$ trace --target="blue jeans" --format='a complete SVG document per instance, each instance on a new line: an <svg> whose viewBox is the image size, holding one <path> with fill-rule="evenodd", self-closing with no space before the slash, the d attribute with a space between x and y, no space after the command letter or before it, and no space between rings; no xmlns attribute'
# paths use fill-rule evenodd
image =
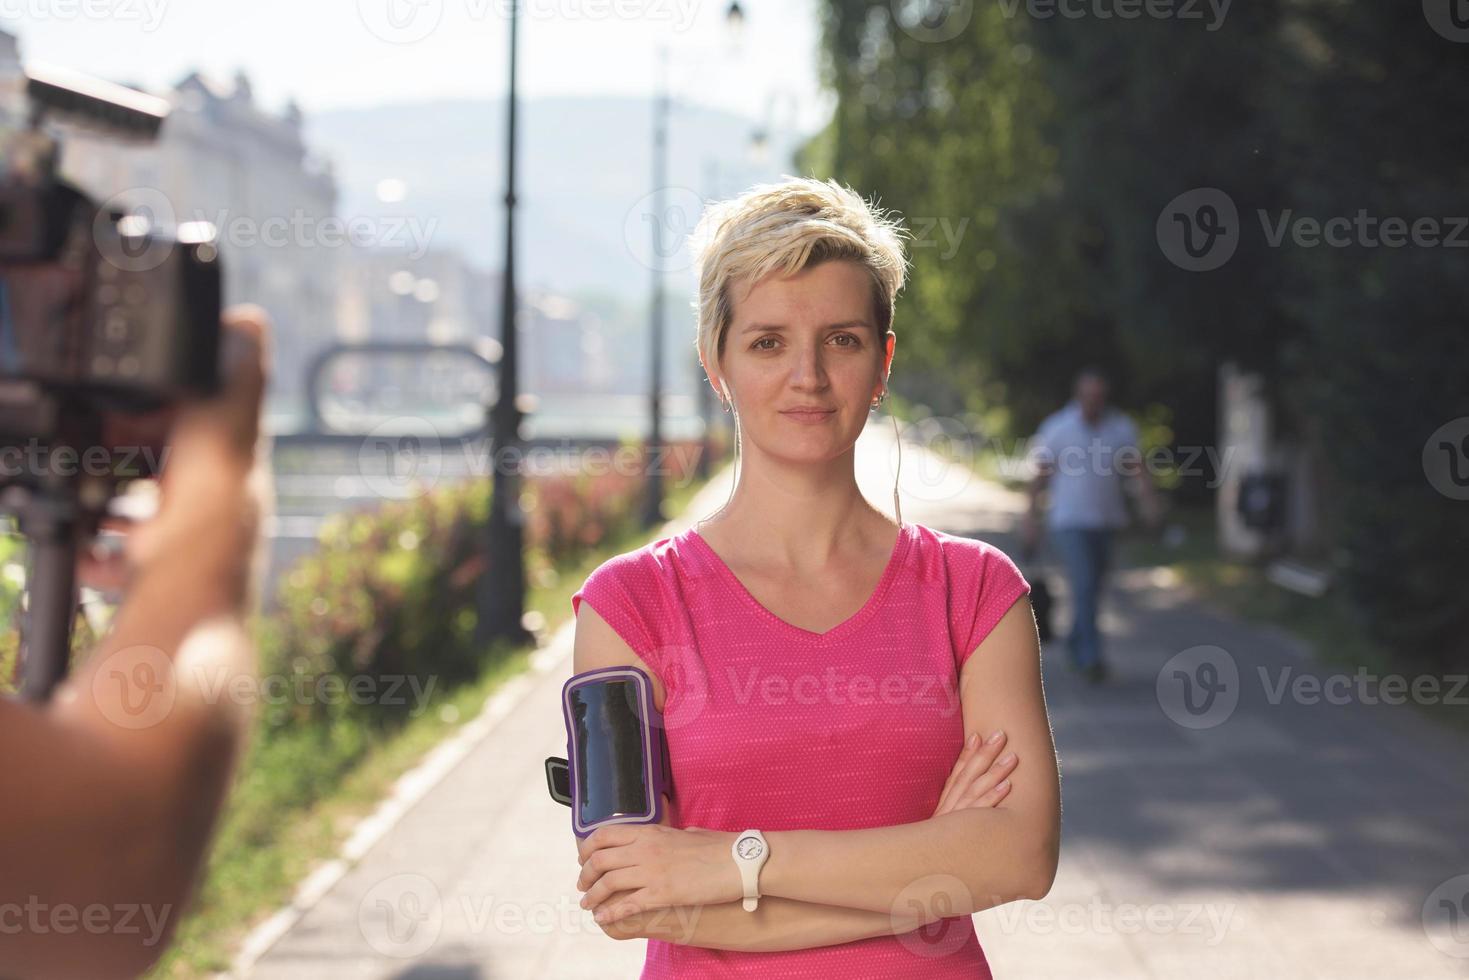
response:
<svg viewBox="0 0 1469 980"><path fill-rule="evenodd" d="M1109 563L1113 530L1104 528L1075 528L1051 528L1051 537L1064 565L1072 601L1073 618L1067 641L1072 662L1083 669L1102 660L1102 638L1097 622L1100 600Z"/></svg>

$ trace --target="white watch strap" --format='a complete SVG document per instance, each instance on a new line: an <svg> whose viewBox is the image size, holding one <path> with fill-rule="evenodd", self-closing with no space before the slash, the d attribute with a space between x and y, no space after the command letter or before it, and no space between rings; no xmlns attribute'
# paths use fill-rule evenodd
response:
<svg viewBox="0 0 1469 980"><path fill-rule="evenodd" d="M743 907L745 911L756 911L759 897L759 872L768 857L768 845L762 833L757 829L749 829L739 834L732 847L732 854L740 871L743 889Z"/></svg>

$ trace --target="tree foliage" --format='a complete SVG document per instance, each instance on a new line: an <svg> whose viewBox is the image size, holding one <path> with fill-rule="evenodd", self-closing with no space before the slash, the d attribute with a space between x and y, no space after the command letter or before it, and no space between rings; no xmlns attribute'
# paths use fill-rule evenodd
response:
<svg viewBox="0 0 1469 980"><path fill-rule="evenodd" d="M971 411L1010 419L1010 436L1023 435L1065 398L1076 367L1097 362L1111 369L1119 402L1142 408L1176 445L1205 446L1217 442L1216 377L1225 359L1265 375L1282 432L1315 444L1327 465L1331 491L1327 500L1344 582L1373 634L1428 663L1469 662L1469 608L1456 564L1469 539L1469 505L1435 489L1423 470L1424 444L1439 426L1469 414L1469 333L1464 324L1468 231L1451 245L1452 217L1466 215L1469 47L1436 30L1423 4L1372 4L1325 0L1264 0L1228 6L1222 22L1148 14L1185 5L1142 5L1136 17L1114 16L1121 3L1056 4L895 0L890 4L829 0L822 5L825 80L838 96L835 118L799 161L805 170L840 178L908 218L914 274L899 306L897 391L917 392L936 413ZM1158 225L1176 198L1202 188L1221 190L1236 207L1234 255L1207 272L1184 269L1161 247ZM1437 222L1438 244L1385 245L1358 217ZM1297 235L1301 219L1353 224L1333 245Z"/></svg>

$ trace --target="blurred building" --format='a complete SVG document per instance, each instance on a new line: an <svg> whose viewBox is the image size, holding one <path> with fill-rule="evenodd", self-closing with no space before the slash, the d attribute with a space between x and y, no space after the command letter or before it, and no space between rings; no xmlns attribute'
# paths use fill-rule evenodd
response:
<svg viewBox="0 0 1469 980"><path fill-rule="evenodd" d="M220 237L226 303L249 301L265 307L273 317L275 358L270 395L275 410L295 414L301 390L300 366L318 348L335 339L336 282L346 238L336 213L337 186L329 163L314 156L303 142L301 112L293 103L280 113L268 113L255 103L248 78L240 74L226 87L193 72L162 96L171 106L156 143L127 143L68 124L57 125L64 138L59 171L102 204L152 216L161 226L197 220L214 224ZM0 85L8 92L20 92L20 54L15 37L0 31Z"/></svg>
<svg viewBox="0 0 1469 980"><path fill-rule="evenodd" d="M342 272L337 319L343 339L454 342L501 337L502 275L471 266L455 248L433 248L416 255L406 249L352 248ZM519 313L517 328L520 347L520 389L539 396L584 392L589 387L602 387L610 381L600 319L569 298L543 290L523 289L518 297Z"/></svg>

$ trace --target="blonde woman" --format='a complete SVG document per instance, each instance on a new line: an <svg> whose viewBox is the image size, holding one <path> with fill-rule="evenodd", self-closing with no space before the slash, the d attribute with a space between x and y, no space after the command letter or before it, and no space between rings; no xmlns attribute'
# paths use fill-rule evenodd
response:
<svg viewBox="0 0 1469 980"><path fill-rule="evenodd" d="M1059 773L1042 691L1038 637L1025 580L1005 553L986 543L902 521L896 494L894 519L866 502L854 477L854 445L885 390L895 350L894 301L906 275L899 223L836 182L789 178L709 208L696 231L698 350L709 381L737 423L738 478L726 505L690 528L603 562L571 599L577 618L573 673L624 664L647 670L665 722L674 786L662 824L603 826L578 843L582 900L608 936L649 940L642 978L983 978L991 975L969 916L978 910L1047 895L1056 872L1060 833Z"/></svg>

